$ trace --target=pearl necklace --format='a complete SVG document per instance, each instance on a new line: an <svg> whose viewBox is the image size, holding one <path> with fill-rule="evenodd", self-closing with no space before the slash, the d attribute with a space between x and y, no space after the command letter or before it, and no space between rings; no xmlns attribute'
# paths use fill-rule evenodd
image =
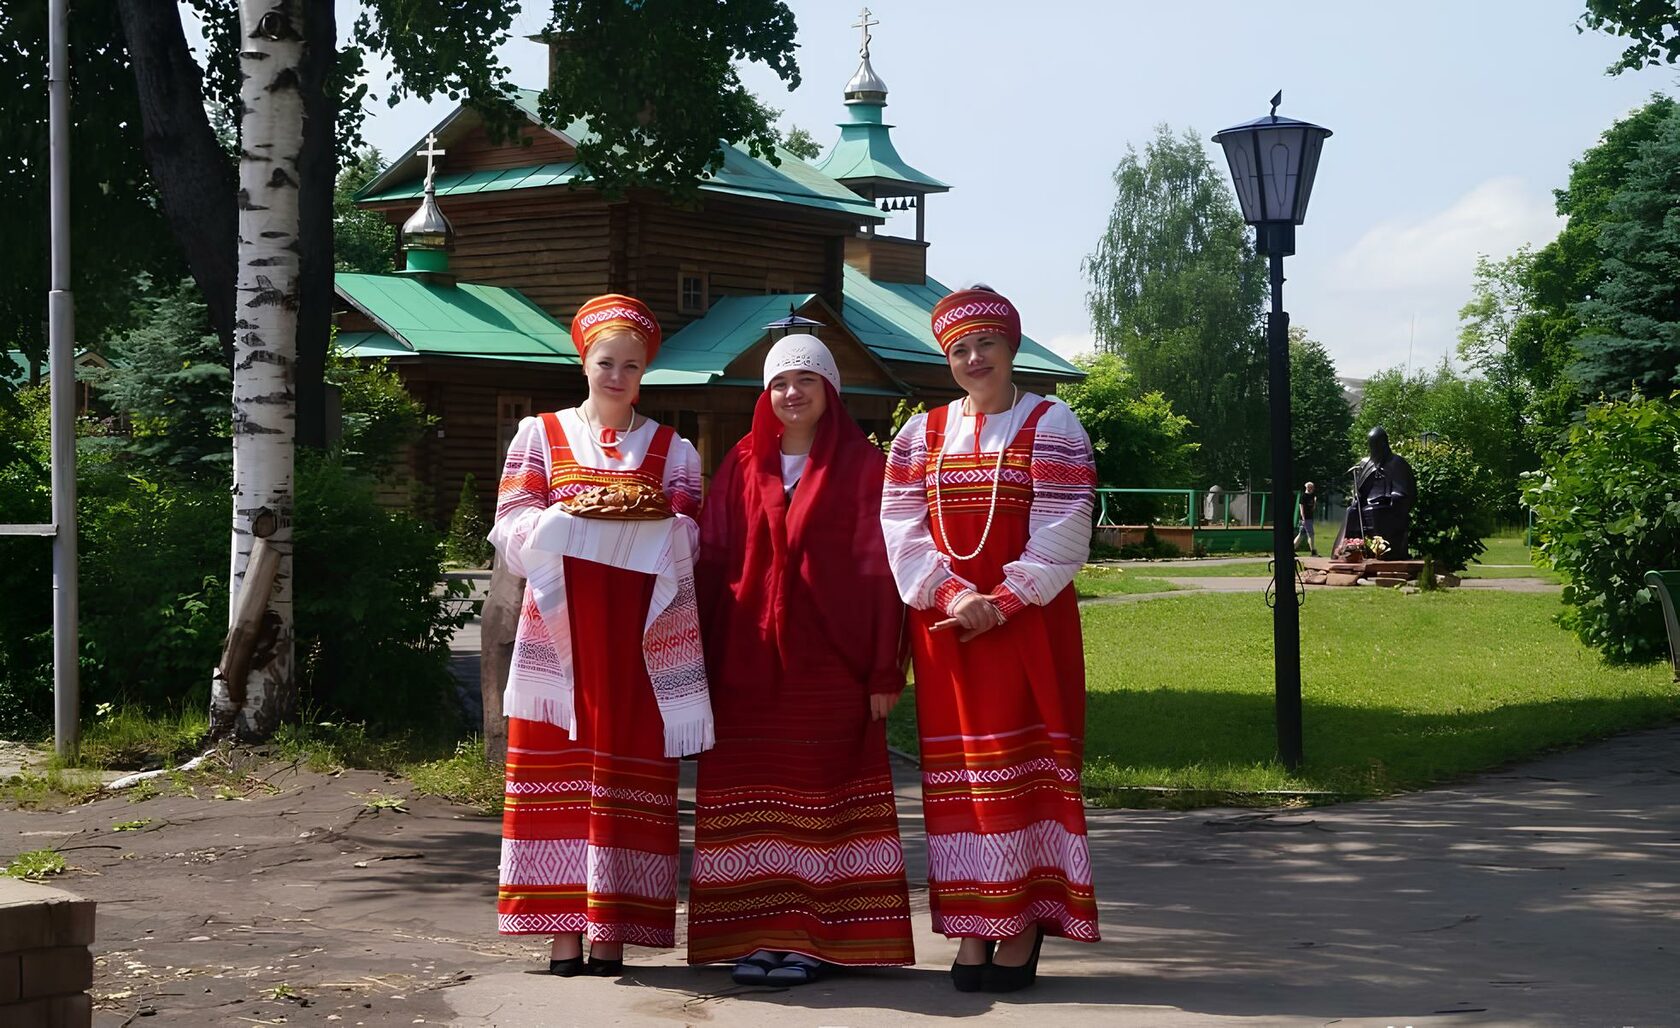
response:
<svg viewBox="0 0 1680 1028"><path fill-rule="evenodd" d="M588 430L587 437L592 444L603 452L610 449L615 449L622 443L635 428L637 414L632 406L629 426L623 430L611 429L619 433L619 438L611 442L607 442L602 439L602 434L611 427L607 426L598 427L590 421L590 416L580 404L578 411L581 419Z"/></svg>
<svg viewBox="0 0 1680 1028"><path fill-rule="evenodd" d="M935 468L934 499L940 536L946 553L955 561L965 561L973 559L984 550L993 524L999 496L1002 469L1009 442L1005 440L999 450L986 522L978 544L974 550L967 554L957 554L953 552L947 534L941 487L943 462L948 448L942 440ZM1015 385L1009 410L1013 411L1019 400L1019 388ZM981 424L977 417L975 429L976 439L976 450L979 451Z"/></svg>

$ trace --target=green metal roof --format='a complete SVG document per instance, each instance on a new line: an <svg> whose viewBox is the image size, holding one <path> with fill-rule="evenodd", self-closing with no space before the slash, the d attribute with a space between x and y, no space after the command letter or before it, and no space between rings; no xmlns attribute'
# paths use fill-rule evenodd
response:
<svg viewBox="0 0 1680 1028"><path fill-rule="evenodd" d="M349 355L359 357L408 357L417 356L415 351L384 332L349 332L339 331L334 338L335 347Z"/></svg>
<svg viewBox="0 0 1680 1028"><path fill-rule="evenodd" d="M881 105L859 103L850 105L853 121L840 123L841 137L828 151L816 168L830 178L844 182L871 181L887 185L902 184L919 193L947 191L950 186L908 165L898 153L890 137L891 126L881 122Z"/></svg>
<svg viewBox="0 0 1680 1028"><path fill-rule="evenodd" d="M776 294L722 297L712 302L704 317L691 322L665 340L643 380L646 385L700 385L713 383L731 362L766 335L765 325L786 315L790 305L796 310L810 302L816 294Z"/></svg>
<svg viewBox="0 0 1680 1028"><path fill-rule="evenodd" d="M12 387L20 387L28 382L28 362L22 350L6 350L0 360L0 382Z"/></svg>
<svg viewBox="0 0 1680 1028"><path fill-rule="evenodd" d="M580 363L570 343L569 330L513 288L473 284L444 285L405 275L380 275L340 272L334 277L337 292L383 328L383 333L340 333L339 345L361 355L397 356L418 354L571 364Z"/></svg>
<svg viewBox="0 0 1680 1028"><path fill-rule="evenodd" d="M786 295L727 296L714 301L707 313L668 338L643 381L648 385L669 386L728 384L731 380L720 378L728 365L765 335L764 325L786 314L789 303L798 310L814 298L814 294ZM881 360L944 365L946 361L931 332L931 308L951 290L933 279L922 285L877 282L849 267L845 268L843 320L847 328ZM1083 378L1082 371L1026 336L1013 364L1018 370L1064 378Z"/></svg>
<svg viewBox="0 0 1680 1028"><path fill-rule="evenodd" d="M924 285L878 282L849 266L845 268L843 317L848 328L883 360L943 364L947 362L931 331L931 313L938 300L953 291L930 277ZM1014 362L1015 369L1066 378L1083 378L1085 373L1025 335Z"/></svg>
<svg viewBox="0 0 1680 1028"><path fill-rule="evenodd" d="M457 196L478 193L537 188L565 184L583 177L582 166L576 162L561 162L518 168L435 175L435 191L437 196ZM418 199L423 193L423 179L416 180L361 198L362 202L375 202Z"/></svg>
<svg viewBox="0 0 1680 1028"><path fill-rule="evenodd" d="M701 191L786 203L839 213L878 222L886 219L869 201L785 150L778 147L779 167L752 156L734 144L722 144L723 167L701 183ZM562 162L507 169L436 175L435 190L440 197L545 187L587 180L586 172L578 162ZM360 202L381 202L417 199L423 194L423 179L416 178L357 196ZM515 105L536 123L541 124L537 108L539 94L532 90L517 90ZM593 139L586 122L575 121L560 132L575 143ZM379 187L383 176L368 185L370 190ZM400 164L412 157L412 152L396 163Z"/></svg>
<svg viewBox="0 0 1680 1028"><path fill-rule="evenodd" d="M14 389L21 388L28 384L30 367L27 356L23 351L8 349L0 360L0 382ZM110 367L111 361L84 347L76 350L72 361L77 370L89 366ZM40 381L44 384L50 379L51 371L47 360L43 359L39 368Z"/></svg>

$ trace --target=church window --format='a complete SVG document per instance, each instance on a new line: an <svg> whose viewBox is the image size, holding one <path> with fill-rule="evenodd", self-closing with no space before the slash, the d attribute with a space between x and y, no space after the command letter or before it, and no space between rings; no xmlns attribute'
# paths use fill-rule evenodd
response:
<svg viewBox="0 0 1680 1028"><path fill-rule="evenodd" d="M683 313L703 313L707 308L708 303L707 288L707 276L705 272L692 269L684 269L679 274L679 310Z"/></svg>

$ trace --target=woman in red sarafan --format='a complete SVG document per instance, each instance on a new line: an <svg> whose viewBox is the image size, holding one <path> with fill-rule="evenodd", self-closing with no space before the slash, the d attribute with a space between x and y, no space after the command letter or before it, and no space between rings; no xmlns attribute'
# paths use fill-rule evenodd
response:
<svg viewBox="0 0 1680 1028"><path fill-rule="evenodd" d="M903 608L891 578L878 514L885 461L840 404L840 377L831 353L815 335L788 335L769 350L751 432L726 457L707 494L697 574L718 744L699 760L695 847L689 909L689 962L733 961L736 982L798 985L817 979L826 966L904 965L913 962L905 872L885 742L885 720L903 687Z"/></svg>
<svg viewBox="0 0 1680 1028"><path fill-rule="evenodd" d="M961 941L951 974L957 990L1010 992L1033 984L1044 935L1095 942L1099 937L1081 793L1085 692L1081 629L1072 579L1088 556L1095 471L1089 438L1067 405L1022 391L1013 383L1013 359L1021 341L1019 312L1007 299L984 286L947 295L933 310L933 330L964 398L910 420L894 440L888 462L882 518L892 571L909 613L929 855L929 896L934 930Z"/></svg>
<svg viewBox="0 0 1680 1028"><path fill-rule="evenodd" d="M585 303L571 327L589 385L589 400L575 408L524 420L507 454L491 538L509 569L528 579L503 708L509 719L504 822L497 909L501 933L551 935L550 972L561 976L619 974L625 946L674 947L678 865L677 758L710 745L712 728L690 558L697 536L700 481L698 456L692 444L635 411L634 402L643 371L658 349L661 333L649 309L633 298L608 294ZM602 485L662 490L676 513L673 519L635 522L576 518L558 505ZM591 941L587 964L581 949L584 936Z"/></svg>

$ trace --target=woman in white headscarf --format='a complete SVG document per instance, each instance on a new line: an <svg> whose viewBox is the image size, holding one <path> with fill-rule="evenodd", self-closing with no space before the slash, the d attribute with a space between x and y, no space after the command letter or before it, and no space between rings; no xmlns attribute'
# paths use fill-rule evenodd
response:
<svg viewBox="0 0 1680 1028"><path fill-rule="evenodd" d="M718 745L700 758L689 930L690 963L735 961L734 978L743 983L799 984L816 980L826 965L901 965L913 962L905 872L885 742L885 720L904 685L901 643L905 615L888 566L879 515L885 460L840 404L840 377L831 353L816 336L788 335L769 351L751 433L732 448L713 480L702 515L696 575Z"/></svg>

